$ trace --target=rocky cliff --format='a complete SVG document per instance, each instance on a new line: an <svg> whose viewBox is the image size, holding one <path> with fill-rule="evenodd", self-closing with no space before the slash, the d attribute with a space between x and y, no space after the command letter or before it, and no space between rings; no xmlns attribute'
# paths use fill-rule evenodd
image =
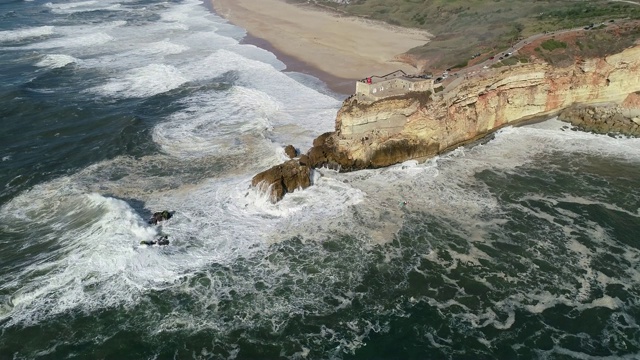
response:
<svg viewBox="0 0 640 360"><path fill-rule="evenodd" d="M420 103L420 99L411 97L386 99L367 105L359 105L353 102L345 103L338 113L336 123L336 130L330 142L335 145L335 151L349 160L339 164L348 169L386 166L409 159L433 155L485 135L503 126L553 114L576 103L584 104L609 103L622 104L630 94L640 90L640 46L635 46L620 53L603 58L579 60L570 66L559 68L540 62L493 69L466 80L459 81L456 87L449 86L442 92L431 96L431 101Z"/></svg>
<svg viewBox="0 0 640 360"><path fill-rule="evenodd" d="M330 166L346 171L387 166L411 159L421 160L482 137L506 125L514 124L534 118L541 118L556 114L574 104L622 103L634 103L629 98L630 94L640 91L640 44L619 53L602 58L580 59L565 67L555 67L543 62L536 62L482 71L469 79L458 79L437 94L425 93L413 93L384 99L368 104L357 103L354 98L347 100L337 114L335 132L325 134L318 138L308 153L301 158L301 165L311 167Z"/></svg>

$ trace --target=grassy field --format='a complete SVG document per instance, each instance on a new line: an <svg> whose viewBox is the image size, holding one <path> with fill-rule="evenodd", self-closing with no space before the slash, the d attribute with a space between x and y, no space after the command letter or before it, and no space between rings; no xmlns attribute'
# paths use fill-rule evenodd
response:
<svg viewBox="0 0 640 360"><path fill-rule="evenodd" d="M349 14L383 21L395 25L425 29L436 36L426 45L410 50L409 55L425 60L428 68L438 69L451 68L469 61L472 55L478 53L485 55L506 49L520 38L543 32L586 26L590 24L620 19L640 19L640 5L604 0L592 0L588 2L572 0L377 0L352 0L348 6L325 0L314 0L319 4ZM293 2L309 2L306 0L289 0Z"/></svg>

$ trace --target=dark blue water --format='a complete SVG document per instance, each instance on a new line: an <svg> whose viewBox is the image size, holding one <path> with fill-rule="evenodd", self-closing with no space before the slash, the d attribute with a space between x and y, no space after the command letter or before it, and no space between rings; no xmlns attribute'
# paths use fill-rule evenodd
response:
<svg viewBox="0 0 640 360"><path fill-rule="evenodd" d="M423 164L411 162L386 169L343 174L321 169L314 174L314 187L290 194L276 206L248 187L253 174L284 159L283 145L293 144L304 151L316 136L331 129L341 99L305 75L283 72L286 67L267 51L238 43L246 33L212 14L198 1L91 1L4 1L0 10L0 359L335 358L352 359L547 359L638 358L640 351L640 267L640 141L567 131L555 119L528 127L502 129L488 144L458 150ZM163 208L175 211L174 218L156 227L145 223L148 215ZM166 233L172 243L167 248L138 245Z"/></svg>

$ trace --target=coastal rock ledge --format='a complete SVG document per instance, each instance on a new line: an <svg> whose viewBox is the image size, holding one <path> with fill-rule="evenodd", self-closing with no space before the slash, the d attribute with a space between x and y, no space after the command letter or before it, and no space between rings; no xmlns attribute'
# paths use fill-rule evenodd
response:
<svg viewBox="0 0 640 360"><path fill-rule="evenodd" d="M568 122L575 126L578 130L611 135L622 135L640 137L640 106L632 108L625 106L626 100L622 106L610 103L606 104L589 105L577 104L570 107L562 111L558 116L560 120ZM634 97L640 98L640 94L633 93L629 95L628 99Z"/></svg>
<svg viewBox="0 0 640 360"><path fill-rule="evenodd" d="M270 199L274 203L282 199L284 195L297 189L303 189L310 186L310 166L301 165L297 160L290 160L282 164L275 166L268 170L260 173L253 177L251 186L258 187L263 191L269 193Z"/></svg>
<svg viewBox="0 0 640 360"><path fill-rule="evenodd" d="M521 65L491 69L467 80L458 79L438 93L412 92L367 103L358 103L355 96L345 100L337 115L334 132L324 134L315 139L313 146L306 154L258 174L252 179L252 184L270 192L272 201L278 201L288 192L309 186L310 169L324 166L344 171L384 167L412 159L420 161L481 138L504 126L517 124L529 120L554 116L576 104L562 116L568 119L593 124L621 124L630 131L599 125L584 128L590 131L623 133L638 136L638 110L640 106L640 45L636 45L619 53L601 58L579 59L569 66L555 67L542 61L534 61ZM587 105L610 104L597 110Z"/></svg>

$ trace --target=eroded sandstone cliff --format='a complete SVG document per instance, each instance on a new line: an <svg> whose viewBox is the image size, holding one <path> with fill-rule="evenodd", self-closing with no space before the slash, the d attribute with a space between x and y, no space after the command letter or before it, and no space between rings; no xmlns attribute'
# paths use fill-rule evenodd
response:
<svg viewBox="0 0 640 360"><path fill-rule="evenodd" d="M542 61L482 71L469 79L458 79L439 93L410 93L403 96L388 98L368 104L359 104L352 98L345 102L337 115L335 132L324 134L317 139L307 154L301 157L301 166L315 167L328 166L346 171L387 166L411 159L421 160L487 135L503 126L552 115L574 104L587 104L610 103L634 107L630 94L640 91L640 44L605 58L581 59L566 67L554 67ZM254 183L265 175L259 174L254 179Z"/></svg>
<svg viewBox="0 0 640 360"><path fill-rule="evenodd" d="M577 103L582 104L609 103L621 104L630 94L640 90L640 46L635 46L620 53L603 58L579 60L571 66L558 68L542 62L493 69L468 80L459 81L457 86L433 95L431 101L421 105L419 99L385 99L366 106L357 105L352 101L344 105L337 114L336 131L330 140L335 146L334 150L348 160L343 166L349 169L386 166L413 158L420 158L438 153L481 137L505 125L518 123L529 119L548 116ZM400 143L420 148L407 151Z"/></svg>

